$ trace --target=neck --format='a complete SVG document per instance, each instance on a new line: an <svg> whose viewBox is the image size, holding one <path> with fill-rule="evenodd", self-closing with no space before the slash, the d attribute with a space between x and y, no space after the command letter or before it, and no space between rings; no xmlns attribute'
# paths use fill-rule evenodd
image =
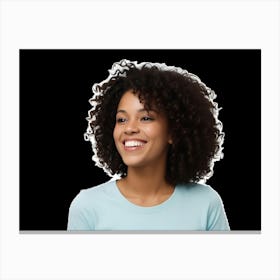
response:
<svg viewBox="0 0 280 280"><path fill-rule="evenodd" d="M157 167L159 168L152 168L146 167L148 168L128 168L127 176L123 180L123 186L132 193L145 197L146 196L155 195L159 193L164 192L168 190L170 191L171 186L165 179L165 167L163 168Z"/></svg>
<svg viewBox="0 0 280 280"><path fill-rule="evenodd" d="M127 176L117 182L118 187L121 193L131 202L137 205L144 206L151 206L156 205L161 203L170 197L174 190L174 187L166 182L165 177L165 170L159 167L151 168L146 167L144 168L128 168Z"/></svg>

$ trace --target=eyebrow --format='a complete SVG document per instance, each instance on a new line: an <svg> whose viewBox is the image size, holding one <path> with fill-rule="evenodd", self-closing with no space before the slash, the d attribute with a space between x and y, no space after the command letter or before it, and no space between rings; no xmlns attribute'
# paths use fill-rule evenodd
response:
<svg viewBox="0 0 280 280"><path fill-rule="evenodd" d="M150 112L151 111L157 113L157 111L152 109L148 110L143 108L144 109L140 109L136 111L139 112ZM126 113L128 112L122 109L121 109L116 112L118 113Z"/></svg>

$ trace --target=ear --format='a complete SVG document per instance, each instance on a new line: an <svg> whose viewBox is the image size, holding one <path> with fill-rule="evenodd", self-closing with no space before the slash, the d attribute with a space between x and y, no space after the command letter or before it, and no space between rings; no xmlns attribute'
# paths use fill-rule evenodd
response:
<svg viewBox="0 0 280 280"><path fill-rule="evenodd" d="M172 135L172 130L171 132L170 127L168 133L167 139L168 137L168 144L172 145L173 144Z"/></svg>

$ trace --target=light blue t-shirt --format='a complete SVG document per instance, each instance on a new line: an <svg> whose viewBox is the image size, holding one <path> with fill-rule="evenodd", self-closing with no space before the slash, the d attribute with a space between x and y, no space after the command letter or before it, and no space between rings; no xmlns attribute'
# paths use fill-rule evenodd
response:
<svg viewBox="0 0 280 280"><path fill-rule="evenodd" d="M156 206L146 207L136 205L126 199L117 187L116 181L110 181L101 185L83 190L75 197L70 206L68 220L67 230L181 230L204 231L214 230L217 231L226 231L230 230L228 222L220 196L214 189L207 185L192 183L184 185L177 185L172 195L164 202Z"/></svg>

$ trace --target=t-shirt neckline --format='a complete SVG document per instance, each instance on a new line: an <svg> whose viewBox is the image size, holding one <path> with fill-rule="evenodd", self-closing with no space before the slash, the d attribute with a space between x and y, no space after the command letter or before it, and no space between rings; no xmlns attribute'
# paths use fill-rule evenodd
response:
<svg viewBox="0 0 280 280"><path fill-rule="evenodd" d="M151 212L159 210L167 207L171 204L175 197L177 192L177 187L176 184L173 193L164 201L159 204L152 206L142 206L135 204L127 199L121 192L118 186L117 185L117 181L114 181L114 188L118 198L128 207L132 209L141 211L142 212Z"/></svg>

